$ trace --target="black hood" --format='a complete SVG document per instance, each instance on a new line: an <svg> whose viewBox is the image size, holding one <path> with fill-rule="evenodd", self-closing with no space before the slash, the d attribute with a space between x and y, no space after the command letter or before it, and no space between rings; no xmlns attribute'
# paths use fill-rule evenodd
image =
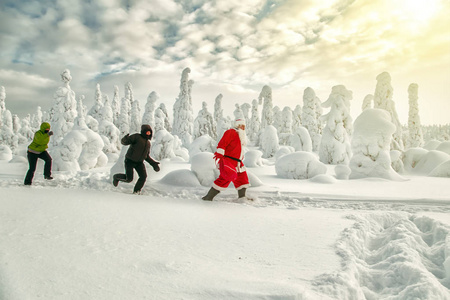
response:
<svg viewBox="0 0 450 300"><path fill-rule="evenodd" d="M140 133L144 138L148 138L150 140L152 137L153 133L152 129L150 125L149 125L146 124L141 126L141 133ZM149 136L146 135L146 132L149 131L151 132Z"/></svg>

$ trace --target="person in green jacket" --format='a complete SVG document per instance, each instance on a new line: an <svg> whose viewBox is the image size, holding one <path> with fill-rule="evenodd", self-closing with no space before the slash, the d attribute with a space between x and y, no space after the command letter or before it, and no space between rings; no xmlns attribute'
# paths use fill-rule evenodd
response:
<svg viewBox="0 0 450 300"><path fill-rule="evenodd" d="M32 142L28 148L27 154L29 165L29 169L26 175L24 182L25 185L31 185L34 174L36 169L37 161L39 158L44 160L44 178L48 180L52 180L54 178L51 176L52 158L46 150L48 148L48 144L53 133L50 129L50 124L46 122L43 122L40 127L40 130L36 131Z"/></svg>

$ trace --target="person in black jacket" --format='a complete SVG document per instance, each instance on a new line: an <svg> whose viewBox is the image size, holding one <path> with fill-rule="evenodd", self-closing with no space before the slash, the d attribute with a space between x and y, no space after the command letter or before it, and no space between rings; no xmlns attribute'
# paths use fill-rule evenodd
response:
<svg viewBox="0 0 450 300"><path fill-rule="evenodd" d="M133 193L140 194L142 187L143 187L147 177L146 169L143 160L147 161L153 168L156 172L160 171L159 163L150 157L150 150L151 146L150 141L152 137L152 129L150 125L141 125L141 134L137 133L130 135L128 134L121 139L121 143L124 145L130 145L125 157L125 174L118 173L113 176L113 185L117 187L119 182L119 181L130 182L133 180L133 168L137 171L139 178L135 185Z"/></svg>

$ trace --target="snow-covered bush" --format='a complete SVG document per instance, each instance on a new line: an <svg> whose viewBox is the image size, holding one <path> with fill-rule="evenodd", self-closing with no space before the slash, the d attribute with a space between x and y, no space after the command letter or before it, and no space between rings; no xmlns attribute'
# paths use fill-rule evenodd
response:
<svg viewBox="0 0 450 300"><path fill-rule="evenodd" d="M403 153L402 158L403 163L405 171L410 173L415 171L414 170L414 169L419 161L421 160L424 155L428 153L428 150L421 148L410 148Z"/></svg>
<svg viewBox="0 0 450 300"><path fill-rule="evenodd" d="M436 150L444 152L450 155L450 141L445 141L447 142L443 142L439 144L440 145L436 147Z"/></svg>
<svg viewBox="0 0 450 300"><path fill-rule="evenodd" d="M215 152L215 141L208 135L203 135L193 141L189 149L189 155L191 160L196 154L203 152L208 152L212 153Z"/></svg>
<svg viewBox="0 0 450 300"><path fill-rule="evenodd" d="M0 144L0 160L10 161L12 158L12 152L10 148L6 145Z"/></svg>
<svg viewBox="0 0 450 300"><path fill-rule="evenodd" d="M432 170L428 175L428 176L437 177L450 177L450 160L447 161L442 163Z"/></svg>
<svg viewBox="0 0 450 300"><path fill-rule="evenodd" d="M292 147L288 146L280 146L279 150L276 152L275 157L274 155L276 161L280 159L282 157L288 154L296 152L294 151L296 150Z"/></svg>
<svg viewBox="0 0 450 300"><path fill-rule="evenodd" d="M351 169L350 168L348 165L338 164L340 165L336 165L334 169L335 170L336 178L342 180L348 180L351 173Z"/></svg>
<svg viewBox="0 0 450 300"><path fill-rule="evenodd" d="M293 133L290 137L289 142L288 144L293 147L297 151L305 151L312 152L312 141L308 131L305 127L301 126L300 126L293 129Z"/></svg>
<svg viewBox="0 0 450 300"><path fill-rule="evenodd" d="M433 139L434 140L429 140L428 143L427 141L423 147L424 149L429 150L436 150L437 148L441 143L441 141Z"/></svg>
<svg viewBox="0 0 450 300"><path fill-rule="evenodd" d="M352 141L352 146L353 156L350 161L349 165L352 171L350 178L377 177L393 180L399 180L402 178L392 169L390 155L390 146L392 135L396 129L395 125L391 121L389 113L384 110L378 109L365 109L354 122L354 131Z"/></svg>
<svg viewBox="0 0 450 300"><path fill-rule="evenodd" d="M390 153L391 165L394 170L398 173L403 173L404 171L404 165L402 159L402 152L398 150L391 150Z"/></svg>
<svg viewBox="0 0 450 300"><path fill-rule="evenodd" d="M257 150L251 150L246 152L244 158L243 162L246 167L259 167L263 166L262 156L263 154L261 151Z"/></svg>
<svg viewBox="0 0 450 300"><path fill-rule="evenodd" d="M263 158L268 158L273 157L278 150L279 148L279 140L278 138L277 131L274 126L270 125L269 125L264 128L264 129L261 135L260 141L261 149L263 153Z"/></svg>
<svg viewBox="0 0 450 300"><path fill-rule="evenodd" d="M315 155L309 152L305 152L296 152L286 155L282 157L276 162L275 166L276 172L279 177L291 179L306 179L311 178L317 175L325 174L327 170L326 166L321 162L318 159Z"/></svg>
<svg viewBox="0 0 450 300"><path fill-rule="evenodd" d="M367 94L363 100L362 107L362 109L363 111L367 109L369 109L373 108L373 100L374 96L372 94Z"/></svg>
<svg viewBox="0 0 450 300"><path fill-rule="evenodd" d="M422 157L414 169L414 173L421 175L427 175L437 167L441 164L449 160L450 160L450 155L444 152L439 151L435 150L430 151L424 155Z"/></svg>
<svg viewBox="0 0 450 300"><path fill-rule="evenodd" d="M216 166L213 158L213 154L209 152L201 152L203 153L198 153L191 158L191 170L197 177L201 185L206 186L211 186L213 182L219 175L219 171Z"/></svg>
<svg viewBox="0 0 450 300"><path fill-rule="evenodd" d="M168 185L178 187L201 187L201 185L196 175L190 170L184 169L180 169L182 170L176 170L169 173L164 176L159 182Z"/></svg>

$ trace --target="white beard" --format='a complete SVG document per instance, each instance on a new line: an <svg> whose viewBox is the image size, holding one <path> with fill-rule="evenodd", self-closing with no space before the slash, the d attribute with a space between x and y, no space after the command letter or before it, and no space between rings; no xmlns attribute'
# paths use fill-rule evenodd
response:
<svg viewBox="0 0 450 300"><path fill-rule="evenodd" d="M241 146L244 147L247 145L247 140L245 130L240 129L236 129L239 135L240 140L241 142Z"/></svg>

